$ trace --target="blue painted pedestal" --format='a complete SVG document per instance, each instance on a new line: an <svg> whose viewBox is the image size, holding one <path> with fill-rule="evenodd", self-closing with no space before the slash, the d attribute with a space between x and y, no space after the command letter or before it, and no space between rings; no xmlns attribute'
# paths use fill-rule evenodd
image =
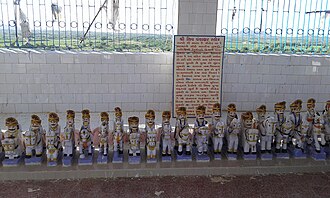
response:
<svg viewBox="0 0 330 198"><path fill-rule="evenodd" d="M123 154L119 154L119 152L118 151L114 151L113 154L113 158L112 163L123 163L124 159L124 155Z"/></svg>
<svg viewBox="0 0 330 198"><path fill-rule="evenodd" d="M275 153L275 157L278 159L289 159L290 158L289 153Z"/></svg>
<svg viewBox="0 0 330 198"><path fill-rule="evenodd" d="M262 160L272 160L273 158L273 154L268 152L264 153L261 153L260 158Z"/></svg>
<svg viewBox="0 0 330 198"><path fill-rule="evenodd" d="M322 161L326 160L326 154L324 150L324 147L321 147L319 154L318 152L316 152L315 148L312 148L311 155L314 160L318 161Z"/></svg>
<svg viewBox="0 0 330 198"><path fill-rule="evenodd" d="M73 161L73 157L67 156L63 156L62 160L62 164L65 168L66 167L72 166Z"/></svg>
<svg viewBox="0 0 330 198"><path fill-rule="evenodd" d="M192 161L192 153L191 155L187 155L186 156L185 151L184 149L182 155L178 155L177 149L176 151L175 149L176 157L176 161Z"/></svg>
<svg viewBox="0 0 330 198"><path fill-rule="evenodd" d="M41 165L42 161L42 157L41 156L39 157L33 156L29 158L26 158L25 156L24 162L25 160L25 165Z"/></svg>
<svg viewBox="0 0 330 198"><path fill-rule="evenodd" d="M107 164L109 162L108 157L108 155L104 156L103 153L104 152L99 152L98 154L97 163L100 164Z"/></svg>
<svg viewBox="0 0 330 198"><path fill-rule="evenodd" d="M80 154L79 153L78 165L92 165L93 163L93 155L94 155L92 151L92 155L85 155L85 156L84 158L80 158Z"/></svg>
<svg viewBox="0 0 330 198"><path fill-rule="evenodd" d="M23 156L20 156L20 157L13 159L5 159L2 161L3 167L14 167L19 166L22 160L23 160Z"/></svg>
<svg viewBox="0 0 330 198"><path fill-rule="evenodd" d="M128 163L131 164L140 164L141 162L141 156L128 156Z"/></svg>
<svg viewBox="0 0 330 198"><path fill-rule="evenodd" d="M244 154L243 157L244 160L256 160L257 158L257 154Z"/></svg>

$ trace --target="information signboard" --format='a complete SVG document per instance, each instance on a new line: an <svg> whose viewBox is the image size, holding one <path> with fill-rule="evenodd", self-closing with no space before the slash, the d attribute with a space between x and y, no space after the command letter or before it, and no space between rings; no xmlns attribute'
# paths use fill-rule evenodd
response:
<svg viewBox="0 0 330 198"><path fill-rule="evenodd" d="M183 35L176 35L174 38L174 42L173 81L173 115L175 115L177 108L182 106L187 108L188 117L195 117L195 110L198 105L202 105L206 106L206 115L210 116L212 112L212 104L219 102L221 105L222 91L222 73L224 52L225 36L205 36Z"/></svg>

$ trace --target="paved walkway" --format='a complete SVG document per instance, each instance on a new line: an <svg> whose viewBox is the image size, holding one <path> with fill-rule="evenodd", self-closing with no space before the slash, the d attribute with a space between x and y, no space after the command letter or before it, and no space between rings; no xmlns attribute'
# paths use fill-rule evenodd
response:
<svg viewBox="0 0 330 198"><path fill-rule="evenodd" d="M325 173L289 174L282 174L262 176L220 176L200 177L196 176L186 177L160 177L138 178L97 179L67 180L28 181L16 181L0 182L1 188L0 193L0 197L52 197L118 197L122 198L129 197L172 197L176 198L191 197L223 197L227 198L236 197L251 197L256 198L263 197L286 198L320 197L328 198L330 190L330 172Z"/></svg>

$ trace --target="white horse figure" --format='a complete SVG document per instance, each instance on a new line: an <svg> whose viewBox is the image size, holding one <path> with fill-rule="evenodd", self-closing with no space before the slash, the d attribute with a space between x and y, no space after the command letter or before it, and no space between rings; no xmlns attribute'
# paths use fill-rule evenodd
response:
<svg viewBox="0 0 330 198"><path fill-rule="evenodd" d="M326 109L323 113L324 129L325 136L325 140L328 142L330 142L330 116L327 110Z"/></svg>
<svg viewBox="0 0 330 198"><path fill-rule="evenodd" d="M129 154L135 156L140 155L140 134L137 132L132 132L134 133L130 133L129 136L130 147Z"/></svg>
<svg viewBox="0 0 330 198"><path fill-rule="evenodd" d="M73 154L74 136L75 130L74 125L70 126L71 125L67 125L64 129L63 133L62 131L61 134L62 138L63 138L62 142L63 146L63 152L64 156L72 156Z"/></svg>
<svg viewBox="0 0 330 198"><path fill-rule="evenodd" d="M262 127L259 127L261 139L260 138L261 147L261 151L265 151L266 150L269 152L271 152L271 144L272 144L275 132L275 121L274 117L267 117L262 123Z"/></svg>
<svg viewBox="0 0 330 198"><path fill-rule="evenodd" d="M150 131L147 135L147 159L149 159L156 158L156 139L157 133L154 131Z"/></svg>
<svg viewBox="0 0 330 198"><path fill-rule="evenodd" d="M200 155L204 153L207 154L208 147L208 143L209 131L208 127L204 126L198 128L197 138L197 142L198 154Z"/></svg>
<svg viewBox="0 0 330 198"><path fill-rule="evenodd" d="M93 154L92 153L92 144L91 131L86 128L82 128L79 133L79 146L80 158L85 158L85 154L87 150L89 155Z"/></svg>
<svg viewBox="0 0 330 198"><path fill-rule="evenodd" d="M315 150L318 152L320 152L320 142L322 146L324 146L326 142L325 139L325 135L323 131L322 130L323 126L322 122L323 123L321 116L320 117L319 113L316 113L314 118L313 131L313 135Z"/></svg>
<svg viewBox="0 0 330 198"><path fill-rule="evenodd" d="M241 123L239 119L235 118L231 121L231 122L228 128L228 152L231 153L236 153L238 148L238 135L240 134L241 128Z"/></svg>
<svg viewBox="0 0 330 198"><path fill-rule="evenodd" d="M109 128L108 124L101 124L100 129L99 137L100 139L99 146L102 150L103 148L103 155L106 156L107 156L108 152L108 147L109 143L108 142Z"/></svg>
<svg viewBox="0 0 330 198"><path fill-rule="evenodd" d="M122 125L120 124L116 124L115 129L113 135L114 151L118 151L118 147L121 153L123 150L123 136Z"/></svg>
<svg viewBox="0 0 330 198"><path fill-rule="evenodd" d="M46 133L46 149L47 161L50 162L55 162L57 161L58 153L58 138L54 131L50 131Z"/></svg>
<svg viewBox="0 0 330 198"><path fill-rule="evenodd" d="M16 138L6 138L2 140L1 141L2 145L4 149L5 155L5 157L9 159L13 159L18 158L21 154L22 153L20 149L18 149L17 145L19 145L18 139Z"/></svg>
<svg viewBox="0 0 330 198"><path fill-rule="evenodd" d="M43 149L43 145L42 138L40 133L40 129L39 128L35 130L31 130L27 131L23 134L25 146L26 148L26 157L29 158L33 155L32 154L33 150L35 150L37 158L38 156L39 158L42 154Z"/></svg>
<svg viewBox="0 0 330 198"><path fill-rule="evenodd" d="M293 122L290 119L290 117L286 117L284 123L282 124L281 131L276 134L276 149L278 149L282 148L284 151L285 153L287 150L287 146L288 140L294 126Z"/></svg>
<svg viewBox="0 0 330 198"><path fill-rule="evenodd" d="M223 145L223 139L225 135L225 124L224 122L220 120L219 123L218 121L213 132L213 139L214 153L221 153L221 152Z"/></svg>
<svg viewBox="0 0 330 198"><path fill-rule="evenodd" d="M244 153L247 153L251 151L252 153L256 153L256 146L259 136L259 131L256 127L256 122L253 118L253 122L252 126L254 126L250 129L247 129L245 132L245 136L246 140L244 142Z"/></svg>

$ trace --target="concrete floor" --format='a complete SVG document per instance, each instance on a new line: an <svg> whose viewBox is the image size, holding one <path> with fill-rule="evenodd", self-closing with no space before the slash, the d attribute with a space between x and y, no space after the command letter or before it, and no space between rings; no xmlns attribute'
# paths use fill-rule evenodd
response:
<svg viewBox="0 0 330 198"><path fill-rule="evenodd" d="M292 174L280 174L261 176L211 176L167 177L129 178L103 179L60 180L34 181L12 181L0 182L1 189L0 192L0 197L71 197L119 197L121 198L130 197L222 197L228 198L235 197L273 197L279 198L310 197L328 198L330 190L330 172L322 173Z"/></svg>

